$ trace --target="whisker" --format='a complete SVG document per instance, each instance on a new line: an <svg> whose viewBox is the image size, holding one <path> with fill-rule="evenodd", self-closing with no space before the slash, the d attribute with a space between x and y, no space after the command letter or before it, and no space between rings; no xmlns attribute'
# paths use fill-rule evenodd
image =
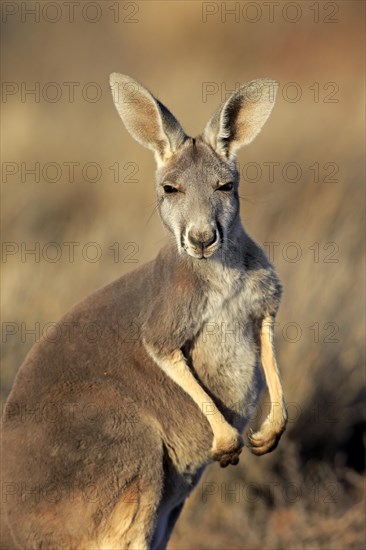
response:
<svg viewBox="0 0 366 550"><path fill-rule="evenodd" d="M268 200L266 199L255 199L253 200L243 196L239 195L239 198L242 200L251 204L263 204L268 203Z"/></svg>
<svg viewBox="0 0 366 550"><path fill-rule="evenodd" d="M145 227L147 227L153 216L157 211L158 205L158 203L156 202L152 211L148 219L145 224Z"/></svg>
<svg viewBox="0 0 366 550"><path fill-rule="evenodd" d="M252 204L254 203L254 201L246 197L239 195L238 195L240 199L246 201L244 202L248 202Z"/></svg>

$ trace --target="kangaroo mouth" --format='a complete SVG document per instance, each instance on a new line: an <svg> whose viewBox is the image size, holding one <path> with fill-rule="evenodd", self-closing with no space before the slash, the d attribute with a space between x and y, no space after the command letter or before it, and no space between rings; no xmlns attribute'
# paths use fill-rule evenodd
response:
<svg viewBox="0 0 366 550"><path fill-rule="evenodd" d="M219 237L216 241L209 246L205 247L202 245L192 245L191 243L184 241L182 243L182 247L185 253L192 257L196 259L201 260L207 259L211 257L220 249L221 245L221 240Z"/></svg>
<svg viewBox="0 0 366 550"><path fill-rule="evenodd" d="M201 260L207 259L214 255L217 250L209 251L206 250L201 252L193 251L189 249L186 249L187 254L196 259Z"/></svg>

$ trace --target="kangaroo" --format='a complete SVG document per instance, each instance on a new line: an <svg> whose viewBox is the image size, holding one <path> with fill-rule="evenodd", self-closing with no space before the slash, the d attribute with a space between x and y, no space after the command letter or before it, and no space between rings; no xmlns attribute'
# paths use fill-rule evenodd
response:
<svg viewBox="0 0 366 550"><path fill-rule="evenodd" d="M128 131L141 144L153 150L157 162L156 177L157 208L169 238L157 258L89 295L55 324L54 331L35 344L20 369L4 410L2 432L3 505L6 510L5 529L13 541L6 548L54 550L163 550L166 546L184 503L208 464L217 460L223 467L237 464L243 447L242 433L253 412L265 380L268 387L272 410L257 432L248 434L247 444L254 454L261 455L275 448L286 426L287 414L273 343L273 326L281 295L281 286L275 270L260 247L246 233L240 221L236 151L253 141L272 112L276 88L273 80L258 79L239 88L216 111L199 137L188 137L170 111L145 88L128 76L112 73L110 80L115 106Z"/></svg>

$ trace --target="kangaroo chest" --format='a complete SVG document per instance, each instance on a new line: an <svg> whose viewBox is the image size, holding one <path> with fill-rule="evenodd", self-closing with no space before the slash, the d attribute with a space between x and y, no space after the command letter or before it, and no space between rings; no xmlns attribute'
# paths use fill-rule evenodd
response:
<svg viewBox="0 0 366 550"><path fill-rule="evenodd" d="M226 276L224 281L220 281L220 292L214 289L208 294L208 300L203 323L201 329L192 345L190 354L192 366L202 383L221 407L223 413L230 417L239 428L243 428L257 401L259 392L261 388L261 377L259 368L256 329L251 310L251 297L243 277Z"/></svg>

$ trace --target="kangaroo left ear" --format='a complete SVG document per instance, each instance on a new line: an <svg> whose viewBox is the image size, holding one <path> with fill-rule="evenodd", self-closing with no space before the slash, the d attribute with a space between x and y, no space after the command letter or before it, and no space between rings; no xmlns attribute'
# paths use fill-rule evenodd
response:
<svg viewBox="0 0 366 550"><path fill-rule="evenodd" d="M267 120L273 108L275 100L278 85L274 80L266 79L257 79L242 86L224 103L220 107L213 115L206 126L202 136L208 144L212 146L217 153L226 158L233 157L238 149L250 143L258 134Z"/></svg>

